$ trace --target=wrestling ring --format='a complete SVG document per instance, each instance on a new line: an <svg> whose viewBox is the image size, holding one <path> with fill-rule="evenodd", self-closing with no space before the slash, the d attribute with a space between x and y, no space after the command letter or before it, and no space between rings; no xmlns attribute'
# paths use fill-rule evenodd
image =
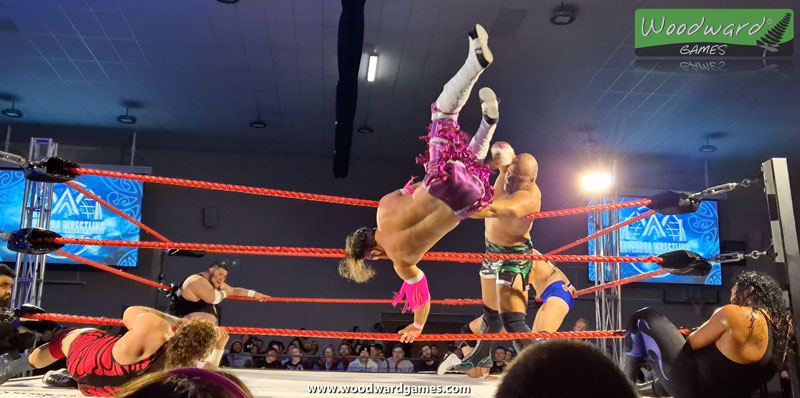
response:
<svg viewBox="0 0 800 398"><path fill-rule="evenodd" d="M52 183L64 183L153 236L158 241L122 241L66 238L47 230L28 228L2 234L10 249L28 254L44 254L52 252L121 277L168 292L170 287L64 251L61 247L68 244L190 251L200 255L206 252L270 256L290 256L336 258L344 256L344 249L173 242L70 180L80 175L91 175L204 189L377 208L377 201L181 179L82 168L73 163L54 158L38 162L29 162L10 154L3 154L3 160L13 159L24 169L27 179ZM555 262L596 262L610 265L626 262L659 264L660 269L634 276L592 286L575 292L574 297L595 293L670 272L678 274L702 267L710 262L736 261L743 256L757 256L761 253L716 256L706 259L689 256L683 251L643 257L572 255L560 253L660 212L691 212L704 197L750 185L746 180L742 183L731 183L710 188L694 194L658 194L648 199L539 212L527 216L535 219L573 215L631 207L647 207L651 210L541 255L438 252L428 252L422 260L470 263L479 263L486 259L537 260ZM411 395L421 397L448 396L471 397L494 396L498 380L466 378L462 375L396 374L381 373L379 379L368 373L348 373L347 377L331 372L298 372L279 370L255 370L227 369L242 379L258 397L290 397L314 395L310 386L340 386L345 385L395 389L395 396L408 395L401 390L410 386L469 386L450 395L417 393ZM469 334L421 334L416 341L446 341L467 339L504 340L543 338L550 339L618 339L624 336L622 329L578 332ZM258 335L399 341L399 335L394 333L371 333L244 327L223 327L228 333ZM36 397L81 396L78 390L46 387L37 376L12 380L2 386L3 397ZM232 296L228 299L253 301L328 304L392 304L391 299L269 297L258 300L250 297ZM69 324L122 325L121 319L93 317L71 314L36 314L31 317ZM482 305L481 299L431 299L431 305Z"/></svg>

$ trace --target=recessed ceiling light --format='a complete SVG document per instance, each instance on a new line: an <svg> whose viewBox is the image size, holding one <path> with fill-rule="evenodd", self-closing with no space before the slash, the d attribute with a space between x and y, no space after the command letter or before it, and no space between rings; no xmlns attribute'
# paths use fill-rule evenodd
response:
<svg viewBox="0 0 800 398"><path fill-rule="evenodd" d="M599 143L598 141L590 137L586 139L582 142L584 146L589 147L593 147L598 145Z"/></svg>
<svg viewBox="0 0 800 398"><path fill-rule="evenodd" d="M15 108L15 103L13 100L11 108L7 108L0 111L4 115L8 117L15 118L19 118L23 117L23 112L20 110Z"/></svg>
<svg viewBox="0 0 800 398"><path fill-rule="evenodd" d="M371 134L375 131L372 128L366 125L362 125L364 126L359 127L357 131L358 133L365 134Z"/></svg>
<svg viewBox="0 0 800 398"><path fill-rule="evenodd" d="M709 144L709 139L710 138L706 137L706 143L698 148L698 151L702 153L710 153L714 152L718 149L716 146L712 145Z"/></svg>
<svg viewBox="0 0 800 398"><path fill-rule="evenodd" d="M233 4L238 3L239 0L216 0L219 2L225 4Z"/></svg>
<svg viewBox="0 0 800 398"><path fill-rule="evenodd" d="M257 117L256 121L254 121L250 123L250 127L255 128L262 129L267 127L266 123L261 119L260 114Z"/></svg>
<svg viewBox="0 0 800 398"><path fill-rule="evenodd" d="M573 6L565 7L563 1L559 10L555 12L553 16L551 17L550 22L555 25L567 25L573 23L576 18L576 14Z"/></svg>
<svg viewBox="0 0 800 398"><path fill-rule="evenodd" d="M699 147L699 152L708 153L715 152L717 149L717 147L713 145L708 144L704 144Z"/></svg>
<svg viewBox="0 0 800 398"><path fill-rule="evenodd" d="M126 108L126 112L124 115L120 115L116 118L118 122L125 124L134 124L137 122L137 118L133 115L129 115L129 110L130 109Z"/></svg>

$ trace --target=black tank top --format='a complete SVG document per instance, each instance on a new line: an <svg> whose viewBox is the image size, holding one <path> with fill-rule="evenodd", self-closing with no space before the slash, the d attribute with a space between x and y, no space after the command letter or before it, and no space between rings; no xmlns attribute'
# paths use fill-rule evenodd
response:
<svg viewBox="0 0 800 398"><path fill-rule="evenodd" d="M190 313L199 312L207 313L215 316L219 321L219 316L216 306L213 304L207 303L202 300L194 301L186 300L182 295L182 287L188 277L175 288L174 288L170 296L171 297L171 301L168 307L168 314L179 317L184 317ZM196 274L201 276L210 284L203 274Z"/></svg>
<svg viewBox="0 0 800 398"><path fill-rule="evenodd" d="M749 398L755 390L770 380L778 369L772 362L773 340L773 330L767 320L768 332L768 345L764 356L757 362L749 364L740 364L732 361L717 349L715 343L694 352L699 378L701 392L700 396L709 398L716 397L735 398L740 397Z"/></svg>

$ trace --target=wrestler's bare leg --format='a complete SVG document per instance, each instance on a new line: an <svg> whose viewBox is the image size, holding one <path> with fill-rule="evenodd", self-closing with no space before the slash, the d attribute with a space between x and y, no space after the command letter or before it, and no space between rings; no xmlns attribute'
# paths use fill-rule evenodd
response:
<svg viewBox="0 0 800 398"><path fill-rule="evenodd" d="M569 311L569 307L565 301L558 297L550 297L539 309L536 314L532 327L532 330L536 332L556 332L560 327L564 319Z"/></svg>

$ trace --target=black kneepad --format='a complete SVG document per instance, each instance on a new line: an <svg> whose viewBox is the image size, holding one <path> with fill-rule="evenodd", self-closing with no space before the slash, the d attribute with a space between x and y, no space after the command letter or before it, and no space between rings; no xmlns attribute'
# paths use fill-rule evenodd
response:
<svg viewBox="0 0 800 398"><path fill-rule="evenodd" d="M499 315L502 320L502 324L505 328L507 332L512 333L526 333L531 331L529 327L525 324L525 314L518 312L512 312L508 313L503 313Z"/></svg>

